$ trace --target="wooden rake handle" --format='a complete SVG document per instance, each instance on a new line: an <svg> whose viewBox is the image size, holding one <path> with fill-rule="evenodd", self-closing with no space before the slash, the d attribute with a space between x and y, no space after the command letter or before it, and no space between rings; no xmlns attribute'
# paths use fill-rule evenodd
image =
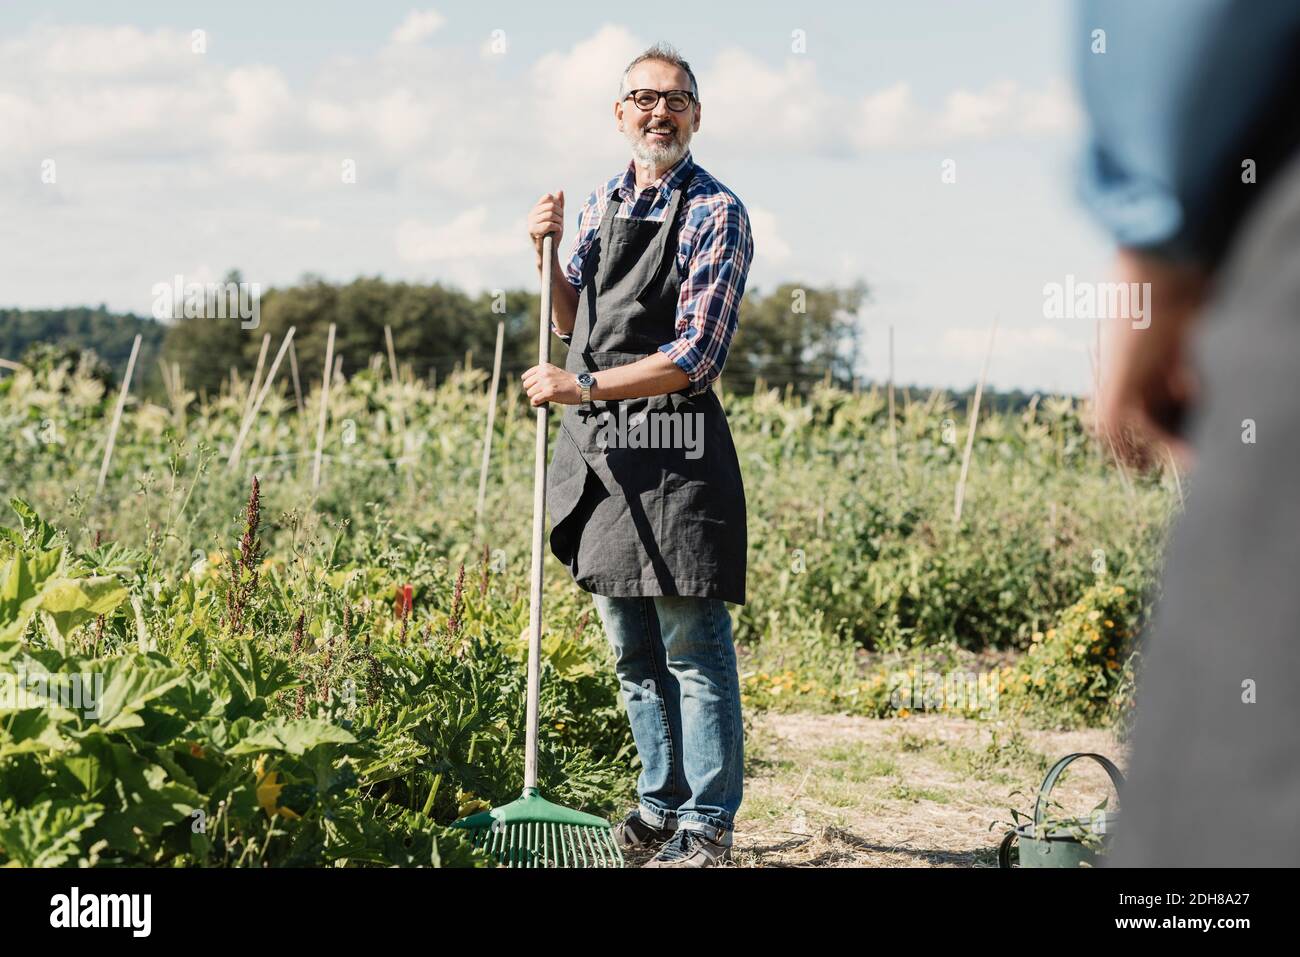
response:
<svg viewBox="0 0 1300 957"><path fill-rule="evenodd" d="M536 409L536 433L529 623L529 642L525 771L524 790L537 788L537 757L538 739L544 545L546 517L546 481L549 405L544 403ZM543 239L538 351L538 364L549 362L551 332L553 235L548 233Z"/></svg>

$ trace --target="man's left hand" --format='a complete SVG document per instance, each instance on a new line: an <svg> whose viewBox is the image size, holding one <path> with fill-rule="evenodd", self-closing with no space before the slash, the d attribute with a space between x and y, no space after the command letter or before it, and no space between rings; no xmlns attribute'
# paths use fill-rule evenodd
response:
<svg viewBox="0 0 1300 957"><path fill-rule="evenodd" d="M1151 297L1147 303L1149 326L1135 329L1129 322L1119 322L1098 404L1098 430L1108 438L1116 455L1143 469L1161 460L1160 449L1164 445L1186 466L1191 465L1192 451L1179 431L1179 423L1198 396L1196 378L1188 359L1192 331L1206 295L1209 278L1191 267L1175 266L1133 251L1120 251L1119 280L1134 287L1150 282Z"/></svg>
<svg viewBox="0 0 1300 957"><path fill-rule="evenodd" d="M577 405L581 399L581 393L575 375L551 363L546 363L530 368L522 374L522 381L532 406L537 407L550 402L566 405Z"/></svg>

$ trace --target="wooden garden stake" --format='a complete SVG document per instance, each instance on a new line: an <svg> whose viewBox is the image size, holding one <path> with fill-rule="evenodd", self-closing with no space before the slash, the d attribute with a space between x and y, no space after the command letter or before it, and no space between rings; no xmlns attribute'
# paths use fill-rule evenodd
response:
<svg viewBox="0 0 1300 957"><path fill-rule="evenodd" d="M1167 459L1169 469L1173 476L1180 503L1180 508L1185 507L1185 503L1182 485L1177 464L1173 456L1171 448L1165 443L1164 449Z"/></svg>
<svg viewBox="0 0 1300 957"><path fill-rule="evenodd" d="M888 332L889 365L888 376L888 392L889 434L892 464L894 468L898 467L896 426L895 419L894 370L894 329L891 322Z"/></svg>
<svg viewBox="0 0 1300 957"><path fill-rule="evenodd" d="M965 492L982 394L997 328L997 319L995 318L989 336L988 343L969 418L968 432L959 479L956 490L954 514L955 522L960 523L962 512Z"/></svg>
<svg viewBox="0 0 1300 957"><path fill-rule="evenodd" d="M96 495L102 492L110 464L115 441L142 340L142 336L138 333L135 337L112 420L110 425L96 488Z"/></svg>
<svg viewBox="0 0 1300 957"><path fill-rule="evenodd" d="M228 468L232 471L238 466L242 447L261 407L272 386L279 366L293 338L295 327L290 327L274 359L263 384L252 406L243 421L230 458Z"/></svg>
<svg viewBox="0 0 1300 957"><path fill-rule="evenodd" d="M384 329L391 379L394 385L398 380L398 372L393 339L390 326L386 324Z"/></svg>
<svg viewBox="0 0 1300 957"><path fill-rule="evenodd" d="M241 419L246 417L251 406L254 396L260 388L261 377L271 338L269 333L265 333L262 342L253 378L246 396Z"/></svg>
<svg viewBox="0 0 1300 957"><path fill-rule="evenodd" d="M169 400L174 402L174 387L171 378L171 370L165 360L160 357L157 361L162 375L164 388Z"/></svg>
<svg viewBox="0 0 1300 957"><path fill-rule="evenodd" d="M290 341L289 354L291 377L295 395L296 406L299 416L302 416L304 409L296 351L296 347L292 341Z"/></svg>
<svg viewBox="0 0 1300 957"><path fill-rule="evenodd" d="M488 395L488 406L476 510L475 535L481 534L482 518L485 502L486 486L494 427L498 389L502 358L504 333L504 322L498 323L492 378Z"/></svg>
<svg viewBox="0 0 1300 957"><path fill-rule="evenodd" d="M333 364L333 353L336 329L335 324L331 323L328 330L327 345L322 383L322 388L313 471L312 488L318 488L320 479L323 445L325 432L329 394L332 383L331 371Z"/></svg>

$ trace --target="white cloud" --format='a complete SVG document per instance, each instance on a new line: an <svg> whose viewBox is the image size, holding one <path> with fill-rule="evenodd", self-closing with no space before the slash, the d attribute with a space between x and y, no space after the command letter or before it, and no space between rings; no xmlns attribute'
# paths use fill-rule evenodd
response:
<svg viewBox="0 0 1300 957"><path fill-rule="evenodd" d="M533 120L530 125L550 149L569 151L577 144L612 143L624 152L618 143L613 108L622 72L630 61L644 49L644 44L625 27L605 24L589 37L576 43L568 51L545 54L532 66L527 106ZM484 103L484 109L498 110L498 104Z"/></svg>
<svg viewBox="0 0 1300 957"><path fill-rule="evenodd" d="M1039 324L1027 327L999 326L989 360L989 381L1000 383L1041 383L1051 388L1074 386L1089 369L1087 346L1078 329L1073 337L1059 326ZM988 346L989 328L957 327L944 330L939 340L936 360L952 371L944 378L957 383L977 380Z"/></svg>
<svg viewBox="0 0 1300 957"><path fill-rule="evenodd" d="M772 68L750 53L735 48L721 51L710 68L700 75L702 108L701 132L734 145L780 152L806 152L819 146L838 125L832 99L823 89L816 75L813 62L805 58L789 57L780 68Z"/></svg>
<svg viewBox="0 0 1300 957"><path fill-rule="evenodd" d="M985 137L1004 125L1012 113L1012 101L1018 92L1014 83L1004 81L994 84L984 91L978 92L959 90L950 93L946 99L944 109L936 122L938 132L946 138L955 139Z"/></svg>
<svg viewBox="0 0 1300 957"><path fill-rule="evenodd" d="M1074 131L1080 123L1079 110L1064 84L1058 81L1041 91L1026 89L1014 81L1000 80L978 90L956 89L946 95L939 110L928 110L917 101L907 83L901 82L862 97L856 110L860 126L850 138L855 146L862 151L933 146L1013 135L1058 135Z"/></svg>
<svg viewBox="0 0 1300 957"><path fill-rule="evenodd" d="M917 107L913 100L910 86L904 82L899 82L877 93L868 94L859 105L860 125L854 138L859 148L888 147L903 145L913 135L912 128L918 117Z"/></svg>
<svg viewBox="0 0 1300 957"><path fill-rule="evenodd" d="M422 11L412 10L401 24L393 32L390 39L394 45L408 45L418 43L430 36L440 28L445 21L443 17L433 9Z"/></svg>
<svg viewBox="0 0 1300 957"><path fill-rule="evenodd" d="M441 225L433 226L414 219L405 220L398 226L395 237L397 253L402 260L415 263L472 258L491 258L526 255L527 243L522 215L519 222L508 229L491 225L489 210L483 206L477 206Z"/></svg>
<svg viewBox="0 0 1300 957"><path fill-rule="evenodd" d="M169 75L194 65L198 57L191 49L192 38L188 32L160 29L146 33L135 27L61 26L46 25L35 28L27 34L0 45L0 54L10 60L24 60L45 75L109 78L143 77Z"/></svg>
<svg viewBox="0 0 1300 957"><path fill-rule="evenodd" d="M781 264L791 260L792 248L783 236L778 226L776 216L768 210L758 205L747 205L754 242L756 262L769 264Z"/></svg>

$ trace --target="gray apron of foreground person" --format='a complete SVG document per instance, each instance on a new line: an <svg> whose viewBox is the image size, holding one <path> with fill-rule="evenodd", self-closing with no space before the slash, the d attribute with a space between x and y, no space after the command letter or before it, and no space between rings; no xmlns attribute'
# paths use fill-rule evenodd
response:
<svg viewBox="0 0 1300 957"><path fill-rule="evenodd" d="M1300 407L1296 386L1300 339L1300 156L1291 161L1242 224L1193 348L1205 403L1192 428L1197 457L1186 508L1172 534L1159 605L1143 650L1130 773L1109 864L1119 867L1294 867L1300 864L1300 694L1300 586Z"/></svg>
<svg viewBox="0 0 1300 957"><path fill-rule="evenodd" d="M711 387L697 396L678 393L619 401L593 401L591 413L576 405L564 406L554 459L546 477L552 551L585 590L610 597L693 596L745 603L747 537L744 492L737 455L721 404ZM675 190L663 222L616 217L620 196L611 197L597 235L584 258L582 286L565 369L571 372L600 372L644 358L677 337L676 318L680 280L676 266L678 216L689 179ZM629 434L674 436L673 448L630 447L609 441L610 430L626 420ZM645 427L635 425L645 412Z"/></svg>

